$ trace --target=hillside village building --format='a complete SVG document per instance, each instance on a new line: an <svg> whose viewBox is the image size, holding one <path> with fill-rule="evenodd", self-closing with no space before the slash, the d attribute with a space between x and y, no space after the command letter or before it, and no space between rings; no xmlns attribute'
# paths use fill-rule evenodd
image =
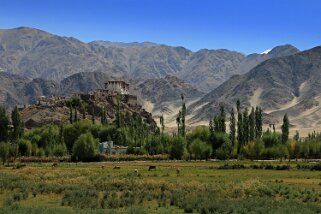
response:
<svg viewBox="0 0 321 214"><path fill-rule="evenodd" d="M111 92L121 94L129 94L129 84L123 81L107 81L109 82L105 83L105 89Z"/></svg>
<svg viewBox="0 0 321 214"><path fill-rule="evenodd" d="M138 105L137 96L135 95L131 95L129 91L129 84L124 81L118 80L113 80L106 83L105 84L105 88L103 89L99 89L87 92L88 93L82 93L74 94L74 96L78 97L82 100L89 102L99 102L110 101L118 95L121 100L121 101L129 105L130 106L136 106ZM38 105L43 106L53 106L55 105L59 102L64 101L68 98L65 97L55 96L39 96L38 99Z"/></svg>

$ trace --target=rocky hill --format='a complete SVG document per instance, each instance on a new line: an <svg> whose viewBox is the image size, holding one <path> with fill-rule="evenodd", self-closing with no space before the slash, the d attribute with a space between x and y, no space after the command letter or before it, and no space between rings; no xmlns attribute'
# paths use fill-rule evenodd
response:
<svg viewBox="0 0 321 214"><path fill-rule="evenodd" d="M259 105L263 107L264 111L277 118L279 118L287 112L292 120L298 127L319 126L321 122L321 113L320 109L321 103L321 84L319 80L321 77L321 47L317 47L312 49L292 55L283 57L270 59L265 61L254 68L249 72L243 75L238 75L234 76L214 90L207 94L199 101L190 106L188 111L194 113L193 119L198 120L205 120L210 118L218 109L219 104L224 103L230 109L236 102L238 98L244 106L254 106Z"/></svg>
<svg viewBox="0 0 321 214"><path fill-rule="evenodd" d="M199 91L194 88L189 84L182 80L174 76L167 75L166 77L158 79L150 79L140 83L137 87L141 93L144 99L150 101L156 105L160 105L162 102L175 101L181 99L181 94L184 94L185 98L189 99L192 98L200 98L205 94Z"/></svg>

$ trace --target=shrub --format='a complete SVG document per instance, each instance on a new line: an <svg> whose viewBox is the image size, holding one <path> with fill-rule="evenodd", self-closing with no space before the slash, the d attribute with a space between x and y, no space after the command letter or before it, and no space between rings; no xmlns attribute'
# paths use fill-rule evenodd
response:
<svg viewBox="0 0 321 214"><path fill-rule="evenodd" d="M91 133L86 133L81 135L80 135L73 147L73 155L72 153L73 159L74 159L78 161L88 161L92 160L95 156L97 152L98 141L94 139Z"/></svg>
<svg viewBox="0 0 321 214"><path fill-rule="evenodd" d="M32 152L32 145L30 141L28 140L23 139L19 139L18 145L19 147L19 153L23 156L30 156Z"/></svg>
<svg viewBox="0 0 321 214"><path fill-rule="evenodd" d="M255 141L253 141L246 144L243 148L243 153L245 156L246 157L252 160L254 159L258 159L260 158L264 148L264 144L259 140Z"/></svg>
<svg viewBox="0 0 321 214"><path fill-rule="evenodd" d="M170 151L170 157L171 159L175 159L180 160L185 155L186 151L186 142L184 138L180 136L176 136L178 137L173 137L172 142L172 143Z"/></svg>
<svg viewBox="0 0 321 214"><path fill-rule="evenodd" d="M190 155L194 157L196 159L208 159L210 156L212 151L211 146L208 145L204 142L198 139L195 139L189 146L189 151Z"/></svg>

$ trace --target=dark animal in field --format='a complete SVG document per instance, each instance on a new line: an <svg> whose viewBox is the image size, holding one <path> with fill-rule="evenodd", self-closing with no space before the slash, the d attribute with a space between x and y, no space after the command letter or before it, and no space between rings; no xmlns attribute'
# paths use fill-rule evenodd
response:
<svg viewBox="0 0 321 214"><path fill-rule="evenodd" d="M27 166L25 165L27 164L23 164L19 163L12 168L17 169L19 169Z"/></svg>
<svg viewBox="0 0 321 214"><path fill-rule="evenodd" d="M180 168L176 168L177 175L181 174L180 173Z"/></svg>
<svg viewBox="0 0 321 214"><path fill-rule="evenodd" d="M114 169L120 169L120 166L114 166L113 170Z"/></svg>
<svg viewBox="0 0 321 214"><path fill-rule="evenodd" d="M103 169L106 167L103 165L100 167Z"/></svg>
<svg viewBox="0 0 321 214"><path fill-rule="evenodd" d="M57 167L58 165L58 163L54 163L53 162L52 167Z"/></svg>
<svg viewBox="0 0 321 214"><path fill-rule="evenodd" d="M156 166L149 166L149 167L148 171L155 170L156 170Z"/></svg>

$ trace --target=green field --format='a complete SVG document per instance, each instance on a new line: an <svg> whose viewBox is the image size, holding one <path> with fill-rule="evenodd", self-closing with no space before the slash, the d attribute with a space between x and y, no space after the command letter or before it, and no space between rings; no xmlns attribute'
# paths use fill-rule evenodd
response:
<svg viewBox="0 0 321 214"><path fill-rule="evenodd" d="M297 162L270 162L266 163L238 161L220 162L207 161L189 162L146 162L99 163L61 163L56 166L49 164L28 164L24 167L0 167L0 198L1 204L0 213L182 213L186 212L193 213L321 213L321 171L312 171L308 169L297 169ZM156 171L147 171L150 165L156 165ZM301 162L301 166L310 166L311 164ZM118 165L120 169L113 168Z"/></svg>

